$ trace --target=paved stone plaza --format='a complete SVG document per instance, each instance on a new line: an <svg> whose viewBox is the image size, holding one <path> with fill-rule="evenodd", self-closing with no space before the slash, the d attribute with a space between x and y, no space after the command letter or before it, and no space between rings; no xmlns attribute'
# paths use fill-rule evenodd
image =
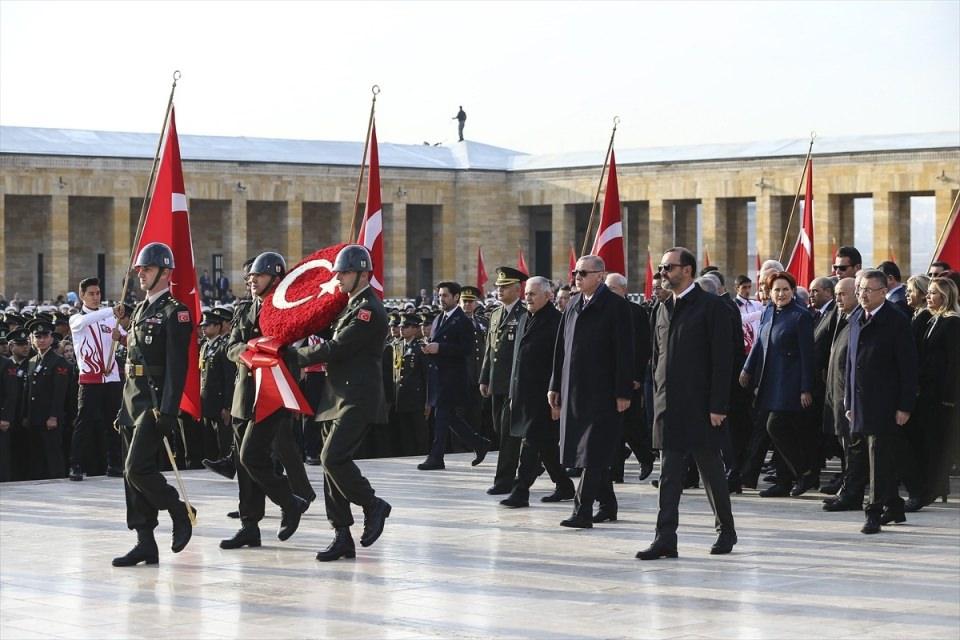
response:
<svg viewBox="0 0 960 640"><path fill-rule="evenodd" d="M280 513L270 504L263 528L264 548L225 552L217 544L237 528L224 514L236 507L236 484L204 471L186 472L186 484L201 516L191 544L176 557L169 550L170 521L161 513L160 566L113 569L109 561L132 546L135 537L124 529L123 487L118 479L96 478L75 484L65 480L0 485L0 639L41 637L100 638L589 638L957 638L960 633L960 511L955 484L951 502L930 507L874 537L860 535L862 513L823 513L818 494L796 499L761 499L751 490L733 500L740 542L731 556L707 555L715 536L703 490L687 492L681 506L680 559L641 563L632 556L651 540L656 514L656 489L636 481L637 466L628 465L628 483L618 486L621 520L586 531L557 527L571 504L543 505L537 501L550 488L543 477L534 488L532 508L508 511L483 492L493 478L493 455L480 467L470 468L467 455L449 456L445 472L417 472L412 458L360 462L376 488L394 507L382 539L370 549L358 549L358 559L321 564L313 556L331 538L321 503L313 503L296 535L286 544L275 539ZM319 494L320 468L307 468Z"/></svg>

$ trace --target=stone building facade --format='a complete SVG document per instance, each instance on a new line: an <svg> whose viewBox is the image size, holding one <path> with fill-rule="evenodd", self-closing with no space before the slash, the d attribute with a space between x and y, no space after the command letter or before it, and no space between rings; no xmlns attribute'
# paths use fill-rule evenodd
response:
<svg viewBox="0 0 960 640"><path fill-rule="evenodd" d="M515 265L518 248L524 251L532 271L565 281L571 242L580 253L603 159L603 154L529 155L467 141L446 147L380 144L387 297L409 296L443 278L475 282L477 247L482 246L489 273L498 264ZM102 274L108 297L118 296L147 185L157 135L0 127L0 294L50 298L74 288L83 276ZM180 135L197 269L223 272L237 284L243 260L265 250L281 251L291 264L314 249L350 238L361 144ZM664 249L675 244L708 247L711 259L727 276L753 271L747 257L758 251L762 258L779 256L807 148L804 139L760 144L617 150L619 186L624 213L631 289L641 290L648 246L656 262ZM926 265L910 265L910 197L934 196L937 228L942 228L960 186L960 132L819 140L814 148L815 259L819 272L829 273L831 243L853 243L853 199L873 198L875 247L893 250L905 273L924 269ZM747 208L755 209L755 247L748 246Z"/></svg>

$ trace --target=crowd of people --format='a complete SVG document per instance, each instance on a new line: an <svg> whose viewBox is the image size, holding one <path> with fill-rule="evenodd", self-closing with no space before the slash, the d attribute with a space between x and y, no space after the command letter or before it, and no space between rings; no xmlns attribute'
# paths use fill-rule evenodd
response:
<svg viewBox="0 0 960 640"><path fill-rule="evenodd" d="M716 266L698 270L694 254L679 246L666 252L654 276L654 297L636 302L627 295L629 282L594 256L581 257L567 285L505 267L498 268L494 295L448 280L410 300L387 301L389 331L383 346L380 373L388 411L372 417L361 441L349 444L358 457L422 456L420 472L442 472L446 453L471 451L477 466L491 449L500 451L489 490L507 508L529 507L531 487L545 470L553 486L542 502L573 501L573 513L561 525L582 528L618 519L615 484L624 481L624 460L635 455L644 482L660 458L659 513L654 543L637 555L641 560L675 556L680 493L703 484L716 515L718 538L712 553L728 553L737 542L730 497L752 488L765 498L789 498L820 490L825 512L865 509L864 533L875 533L946 495L960 449L960 312L957 274L945 262L905 279L893 261L865 269L855 247L840 247L831 274L801 284L776 261L764 262L755 282L741 274L730 291ZM58 305L9 303L0 326L0 481L125 474L120 438L114 424L120 405L132 305L121 315L101 300L100 282L90 277ZM201 420L181 413L172 439L180 468L207 468L233 478L240 463L236 433L249 418L250 400L237 391L246 372L238 362L238 327L258 304L253 274L247 274L246 296L205 310L200 325ZM283 491L310 503L315 497L303 465L332 465L335 453L323 451L325 421L281 411L262 477L285 478ZM329 374L325 362L302 357L295 368L304 396L316 407ZM225 278L213 283L206 273L201 279L206 297L232 298ZM315 335L303 347L320 351L329 335ZM827 478L826 462L838 457L841 471Z"/></svg>

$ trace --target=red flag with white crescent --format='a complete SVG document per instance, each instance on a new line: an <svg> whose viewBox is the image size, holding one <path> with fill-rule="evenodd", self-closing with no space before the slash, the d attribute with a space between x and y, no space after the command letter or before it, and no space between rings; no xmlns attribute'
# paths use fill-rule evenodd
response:
<svg viewBox="0 0 960 640"><path fill-rule="evenodd" d="M382 300L384 296L384 273L383 224L380 175L378 153L378 145L374 123L371 130L369 157L368 185L364 217L360 229L357 243L366 247L370 253L373 264L373 272L369 283Z"/></svg>
<svg viewBox="0 0 960 640"><path fill-rule="evenodd" d="M812 175L812 157L808 162L806 176L806 186L802 222L797 241L786 269L796 280L799 286L808 286L815 276L814 265L813 202Z"/></svg>
<svg viewBox="0 0 960 640"><path fill-rule="evenodd" d="M644 296L646 300L651 300L653 296L653 280L654 270L651 252L648 247L648 256L644 289Z"/></svg>
<svg viewBox="0 0 960 640"><path fill-rule="evenodd" d="M488 276L485 267L482 251L482 247L478 247L477 276L477 288L482 292L480 293L485 294L485 285L488 281Z"/></svg>
<svg viewBox="0 0 960 640"><path fill-rule="evenodd" d="M960 219L960 207L954 209L948 219L940 240L934 254L933 262L947 262L953 270L960 269L960 222L957 221Z"/></svg>
<svg viewBox="0 0 960 640"><path fill-rule="evenodd" d="M201 316L193 249L174 109L171 105L168 128L161 152L161 158L139 244L136 249L135 255L146 245L153 242L161 242L170 247L173 253L176 267L172 274L170 288L171 296L189 308L192 329L187 362L196 365L199 361L199 347L197 337L197 326ZM201 417L200 389L200 372L198 366L189 366L179 409L197 419Z"/></svg>
<svg viewBox="0 0 960 640"><path fill-rule="evenodd" d="M529 270L523 253L522 248L518 248L518 260L517 269L521 272L528 276L529 276Z"/></svg>
<svg viewBox="0 0 960 640"><path fill-rule="evenodd" d="M577 258L574 247L572 242L569 247L569 251L568 282L571 286L574 282L574 277L573 272L576 267Z"/></svg>
<svg viewBox="0 0 960 640"><path fill-rule="evenodd" d="M603 258L607 272L625 274L625 261L621 213L614 151L611 149L610 154L609 171L601 220L597 232L591 253Z"/></svg>

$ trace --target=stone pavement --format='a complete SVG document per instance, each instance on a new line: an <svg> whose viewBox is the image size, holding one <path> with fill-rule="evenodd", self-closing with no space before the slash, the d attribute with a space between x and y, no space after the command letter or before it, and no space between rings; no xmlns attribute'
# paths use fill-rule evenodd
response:
<svg viewBox="0 0 960 640"><path fill-rule="evenodd" d="M656 515L656 489L636 481L637 466L627 464L628 484L617 485L621 520L586 530L568 530L557 525L571 511L571 503L544 505L538 499L551 489L545 476L534 486L531 509L507 510L483 492L492 481L495 455L474 469L465 454L447 457L447 471L418 473L412 458L363 461L361 465L379 493L394 505L382 539L355 559L319 564L313 555L332 538L319 501L311 506L296 535L284 544L274 538L280 512L270 503L262 527L264 547L222 552L217 543L239 526L224 514L236 507L236 484L202 470L185 473L188 491L200 513L191 545L178 556L169 552L170 521L161 513L159 567L111 568L110 559L129 550L136 537L125 529L122 482L95 477L76 484L65 480L0 484L0 638L341 638L763 638L957 638L960 634L960 512L955 490L949 504L936 504L873 537L859 534L863 513L824 513L817 493L798 498L760 499L752 490L733 498L739 542L731 556L709 556L715 533L703 490L687 491L681 504L680 559L641 563L632 556L651 541ZM307 468L319 494L323 481L318 467Z"/></svg>

